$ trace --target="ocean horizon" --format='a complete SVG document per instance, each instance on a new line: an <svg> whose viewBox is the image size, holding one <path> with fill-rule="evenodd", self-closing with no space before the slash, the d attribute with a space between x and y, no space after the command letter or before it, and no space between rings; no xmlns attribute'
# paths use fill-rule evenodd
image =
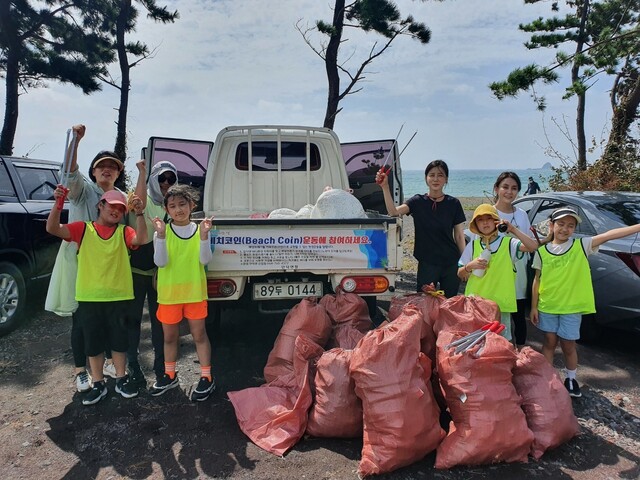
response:
<svg viewBox="0 0 640 480"><path fill-rule="evenodd" d="M484 197L493 198L493 186L498 176L505 169L451 169L449 173L449 181L443 192L456 197ZM427 188L424 177L424 170L402 170L404 196L405 200L416 194L423 194L427 192ZM526 191L528 180L530 176L539 184L542 191L549 191L549 180L555 172L551 169L518 169L513 171L520 177L522 185L521 195Z"/></svg>

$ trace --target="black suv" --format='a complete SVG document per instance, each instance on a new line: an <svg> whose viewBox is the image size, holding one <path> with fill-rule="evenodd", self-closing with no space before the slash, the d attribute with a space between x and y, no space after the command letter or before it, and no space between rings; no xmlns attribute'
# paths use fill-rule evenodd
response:
<svg viewBox="0 0 640 480"><path fill-rule="evenodd" d="M51 274L61 240L46 232L46 220L54 202L53 193L59 181L59 173L60 163L50 161L0 156L0 335L4 335L16 327L27 303L38 280L43 280L45 286ZM65 208L62 219L66 222L67 213Z"/></svg>

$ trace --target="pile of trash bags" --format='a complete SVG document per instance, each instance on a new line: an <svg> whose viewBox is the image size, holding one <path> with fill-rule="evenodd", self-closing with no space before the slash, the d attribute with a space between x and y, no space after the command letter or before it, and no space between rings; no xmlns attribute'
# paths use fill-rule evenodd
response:
<svg viewBox="0 0 640 480"><path fill-rule="evenodd" d="M478 465L502 462L526 462L529 456L538 459L548 450L568 441L580 432L568 393L554 368L537 352L527 347L517 352L507 340L491 331L471 348L457 354L451 344L499 318L496 303L476 297L459 296L448 299L432 291L396 297L392 300L387 321L373 330L365 300L357 295L343 292L303 300L289 312L264 368L265 385L228 393L241 429L257 446L281 457L305 435L318 437L363 438L363 448L358 472L361 477L392 471L420 460L431 452L436 451L435 468L444 469L459 465ZM451 419L447 432L440 426L441 413L447 411Z"/></svg>

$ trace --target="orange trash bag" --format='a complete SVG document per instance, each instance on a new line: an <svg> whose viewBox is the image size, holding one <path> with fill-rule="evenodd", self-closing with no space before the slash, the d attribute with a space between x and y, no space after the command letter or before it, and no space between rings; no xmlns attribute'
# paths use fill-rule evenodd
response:
<svg viewBox="0 0 640 480"><path fill-rule="evenodd" d="M501 462L526 462L534 436L528 427L524 413L520 407L521 400L512 383L512 371L515 366L517 356L510 342L497 334L489 332L484 339L466 352L455 354L453 349L445 349L451 342L464 336L467 332L443 332L438 336L437 349L438 372L452 420L449 433L437 449L435 467L439 469L450 468L457 465L477 465Z"/></svg>
<svg viewBox="0 0 640 480"><path fill-rule="evenodd" d="M359 475L364 476L389 472L419 460L435 449L445 435L439 424L439 410L433 396L429 379L432 366L429 359L420 352L420 332L423 323L421 311L407 310L389 325L369 332L360 342L352 354L350 366L350 373L355 382L356 392L363 402L363 419L364 427L362 456L359 466Z"/></svg>
<svg viewBox="0 0 640 480"><path fill-rule="evenodd" d="M336 347L347 349L353 349L358 342L373 326L366 301L357 294L344 292L340 287L335 295L331 294L324 295L318 303L325 307L333 325L331 336L325 348L330 349Z"/></svg>
<svg viewBox="0 0 640 480"><path fill-rule="evenodd" d="M534 435L534 439L530 454L538 460L546 450L555 448L568 441L580 433L579 423L573 412L572 401L557 372L548 362L543 355L526 346L519 352L513 379L514 385L518 393L522 398L522 409L524 410L528 425Z"/></svg>
<svg viewBox="0 0 640 480"><path fill-rule="evenodd" d="M320 305L316 297L309 297L304 299L292 308L286 316L281 329L275 341L264 368L264 377L267 382L271 382L278 377L290 373L293 369L293 357L295 341L298 335L303 334L320 346L324 347L331 333L332 328L331 321L324 306Z"/></svg>
<svg viewBox="0 0 640 480"><path fill-rule="evenodd" d="M421 341L421 351L427 355L434 364L435 362L435 355L436 335L434 331L434 321L436 313L446 299L443 295L439 295L435 292L431 293L418 293L399 296L395 296L391 299L388 317L391 322L400 315L406 307L414 307L422 312L424 324L420 335Z"/></svg>
<svg viewBox="0 0 640 480"><path fill-rule="evenodd" d="M433 326L437 338L441 332L451 330L470 333L493 321L500 320L500 312L496 303L492 301L476 296L470 296L458 295L445 300L435 314Z"/></svg>
<svg viewBox="0 0 640 480"><path fill-rule="evenodd" d="M307 433L316 437L351 438L361 437L363 430L363 418L362 403L355 393L355 384L349 373L349 365L353 351L337 348L323 353L316 365L315 384L315 399L310 411L307 426Z"/></svg>
<svg viewBox="0 0 640 480"><path fill-rule="evenodd" d="M312 396L310 384L309 363L322 354L323 349L304 335L299 335L295 342L295 354L293 364L293 370L289 375L285 375L268 384L227 393L234 408L239 427L256 445L270 453L281 456L296 444L305 432L307 421L308 411L312 403Z"/></svg>

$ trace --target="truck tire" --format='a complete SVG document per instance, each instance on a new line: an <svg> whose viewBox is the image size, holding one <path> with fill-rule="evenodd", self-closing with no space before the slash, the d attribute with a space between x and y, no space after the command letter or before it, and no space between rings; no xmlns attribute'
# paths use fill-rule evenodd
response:
<svg viewBox="0 0 640 480"><path fill-rule="evenodd" d="M376 327L385 320L384 316L381 313L378 307L377 300L377 296L364 296L362 297L367 304L369 312L370 318L374 326Z"/></svg>
<svg viewBox="0 0 640 480"><path fill-rule="evenodd" d="M220 302L210 301L208 303L208 315L205 321L205 325L207 334L209 338L211 345L213 346L220 332L220 328L222 312Z"/></svg>
<svg viewBox="0 0 640 480"><path fill-rule="evenodd" d="M0 262L0 336L8 333L17 327L20 321L26 302L26 290L24 278L21 272L14 264L6 262Z"/></svg>

